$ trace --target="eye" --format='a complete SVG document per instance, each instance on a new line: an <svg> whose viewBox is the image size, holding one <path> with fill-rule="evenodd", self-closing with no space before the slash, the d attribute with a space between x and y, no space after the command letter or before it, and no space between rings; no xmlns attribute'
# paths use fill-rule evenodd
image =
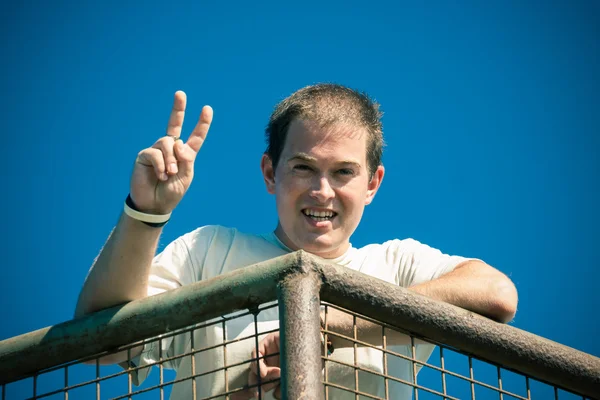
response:
<svg viewBox="0 0 600 400"><path fill-rule="evenodd" d="M308 165L300 164L296 164L298 165L294 165L294 169L296 169L300 171L310 171L311 169Z"/></svg>
<svg viewBox="0 0 600 400"><path fill-rule="evenodd" d="M339 170L338 169L338 174L346 176L350 176L354 175L354 170L353 170L349 168L344 168Z"/></svg>
<svg viewBox="0 0 600 400"><path fill-rule="evenodd" d="M312 171L312 169L310 166L303 164L298 164L293 166L293 170L298 171L304 172L307 171Z"/></svg>

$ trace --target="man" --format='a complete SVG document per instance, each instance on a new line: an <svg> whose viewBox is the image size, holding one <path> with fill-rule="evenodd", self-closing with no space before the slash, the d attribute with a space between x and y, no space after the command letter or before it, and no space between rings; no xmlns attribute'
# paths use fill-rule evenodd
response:
<svg viewBox="0 0 600 400"><path fill-rule="evenodd" d="M204 226L177 239L154 257L161 230L192 182L194 161L205 139L212 120L212 108L204 107L197 125L185 144L180 138L186 103L185 94L177 91L166 135L139 153L131 176L130 193L123 214L89 273L79 298L76 312L78 316L128 301L159 293L301 249L350 268L411 289L418 293L468 309L502 322L511 320L516 310L517 296L515 287L505 275L479 260L447 255L411 239L390 241L357 249L351 246L350 237L360 222L365 206L371 203L383 180L384 168L381 162L383 140L379 106L366 95L339 85L322 84L302 88L276 106L267 128L268 147L262 158L261 167L267 191L275 196L279 220L275 232L265 235L253 235L218 226ZM247 360L254 349L254 340L243 340L227 346L227 361L220 343L254 334L253 317L249 316L198 329L194 334L195 348L214 347L196 356L196 374ZM261 362L260 371L248 368L248 364L229 369L229 390L244 382L255 383L259 372L263 380L279 377L278 359L269 357ZM221 371L197 378L197 396L202 397L222 393L226 386ZM328 363L329 381L354 389L354 372L342 364ZM180 335L160 342L163 355L171 356L190 350L191 335ZM382 355L376 349L360 348L357 363L382 373ZM352 319L340 312L331 311L327 316L330 329L352 336ZM146 365L159 359L157 343L132 351L134 365ZM276 307L259 313L259 333L278 328ZM361 372L360 391L381 396L381 379ZM401 379L412 381L411 364L400 359L391 361L387 369ZM353 364L354 350L339 339L331 358ZM258 352L262 356L278 347L278 333L261 336ZM393 383L390 388L391 399L411 398L409 386ZM410 356L407 338L397 334L391 341L395 351ZM190 361L188 357L172 362L170 366L178 369L178 379L190 373ZM363 323L359 328L367 341L381 334L374 325ZM192 387L180 384L173 387L172 398L189 398ZM432 350L432 345L418 344L416 357L425 362ZM127 359L127 354L117 354L102 360L106 362L121 362ZM279 395L277 384L264 387L268 398ZM333 390L331 398L346 398L355 394ZM136 380L142 381L149 372L148 368L137 371ZM254 390L238 393L239 398L248 398L256 394Z"/></svg>

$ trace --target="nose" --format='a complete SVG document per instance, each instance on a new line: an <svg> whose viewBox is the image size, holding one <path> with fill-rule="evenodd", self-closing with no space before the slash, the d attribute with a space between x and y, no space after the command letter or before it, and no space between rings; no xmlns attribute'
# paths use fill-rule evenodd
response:
<svg viewBox="0 0 600 400"><path fill-rule="evenodd" d="M335 193L327 178L328 177L324 177L324 176L314 180L313 186L311 189L310 196L322 204L326 203L335 197Z"/></svg>

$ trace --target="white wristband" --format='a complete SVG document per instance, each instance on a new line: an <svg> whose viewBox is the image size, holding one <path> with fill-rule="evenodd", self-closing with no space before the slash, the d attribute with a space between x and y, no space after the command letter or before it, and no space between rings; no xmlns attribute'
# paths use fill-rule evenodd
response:
<svg viewBox="0 0 600 400"><path fill-rule="evenodd" d="M128 206L126 202L124 204L124 212L130 217L139 221L149 223L163 223L168 222L171 216L171 213L162 215L148 214L137 211Z"/></svg>

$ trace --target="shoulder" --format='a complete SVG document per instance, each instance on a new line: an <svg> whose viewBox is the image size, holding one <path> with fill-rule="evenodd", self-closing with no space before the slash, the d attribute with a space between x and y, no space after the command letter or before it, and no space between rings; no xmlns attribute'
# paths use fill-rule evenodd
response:
<svg viewBox="0 0 600 400"><path fill-rule="evenodd" d="M381 243L369 244L357 250L366 256L371 256L379 254L389 257L395 256L407 253L413 253L432 248L412 238L407 238L405 239L394 239Z"/></svg>
<svg viewBox="0 0 600 400"><path fill-rule="evenodd" d="M394 239L381 243L375 243L366 245L355 249L351 255L350 267L366 274L385 280L389 282L398 283L398 277L399 271L412 264L415 258L414 254L421 244L413 239Z"/></svg>
<svg viewBox="0 0 600 400"><path fill-rule="evenodd" d="M175 240L184 242L189 247L196 247L199 245L209 245L221 243L232 242L237 237L254 236L243 233L233 227L227 227L219 225L205 225L207 226L202 226L181 236Z"/></svg>
<svg viewBox="0 0 600 400"><path fill-rule="evenodd" d="M264 235L242 232L236 228L217 225L208 225L196 229L179 238L186 244L187 251L197 270L202 271L200 275L202 279L213 277L225 272L233 270L267 260L285 254L287 251L273 243Z"/></svg>
<svg viewBox="0 0 600 400"><path fill-rule="evenodd" d="M182 241L188 248L194 251L201 251L207 249L224 249L228 250L232 247L246 247L251 246L256 243L260 243L265 242L264 235L255 234L243 232L234 227L229 227L218 225L206 225L189 232L177 239L178 241Z"/></svg>
<svg viewBox="0 0 600 400"><path fill-rule="evenodd" d="M361 265L361 271L380 278L400 285L406 287L410 286L416 277L421 274L428 276L441 269L444 264L443 260L444 256L440 250L431 247L412 238L394 239L383 243L369 244L357 250L357 258Z"/></svg>
<svg viewBox="0 0 600 400"><path fill-rule="evenodd" d="M201 239L212 238L216 236L225 236L225 237L233 235L236 230L235 228L226 227L218 225L206 225L197 228L194 230L187 233L179 238L190 241Z"/></svg>

